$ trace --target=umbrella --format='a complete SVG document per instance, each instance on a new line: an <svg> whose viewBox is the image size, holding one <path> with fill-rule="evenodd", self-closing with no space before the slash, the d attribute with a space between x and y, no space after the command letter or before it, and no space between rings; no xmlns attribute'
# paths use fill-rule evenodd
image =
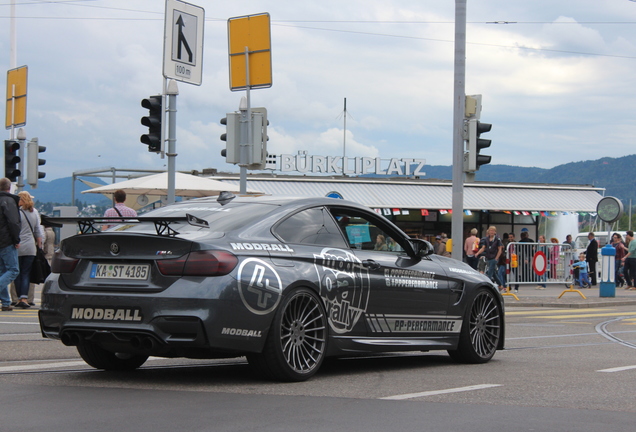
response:
<svg viewBox="0 0 636 432"><path fill-rule="evenodd" d="M158 195L154 195L136 194L128 193L123 204L135 210L139 210L148 204L153 203L160 200L161 197ZM82 179L77 179L79 180L92 188L102 187L103 185L92 182ZM114 191L108 192L103 192L103 194L106 198L111 199Z"/></svg>
<svg viewBox="0 0 636 432"><path fill-rule="evenodd" d="M127 194L136 195L167 195L168 181L166 172L132 179L99 187L84 191L81 193L113 193L119 189L124 190ZM175 175L175 196L190 197L202 197L219 195L221 191L239 192L240 188L224 182L177 172ZM250 193L256 193L253 191L247 191Z"/></svg>

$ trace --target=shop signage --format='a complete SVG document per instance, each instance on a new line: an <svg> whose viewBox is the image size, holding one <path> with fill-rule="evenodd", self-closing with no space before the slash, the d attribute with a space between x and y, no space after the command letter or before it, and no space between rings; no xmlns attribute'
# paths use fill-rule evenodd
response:
<svg viewBox="0 0 636 432"><path fill-rule="evenodd" d="M296 155L284 154L276 157L275 167L270 165L269 167L284 172L318 173L329 174L333 173L338 174L352 174L356 175L367 174L372 174L392 176L399 175L424 176L423 168L426 159L396 158L387 159L363 157L324 156L301 154Z"/></svg>

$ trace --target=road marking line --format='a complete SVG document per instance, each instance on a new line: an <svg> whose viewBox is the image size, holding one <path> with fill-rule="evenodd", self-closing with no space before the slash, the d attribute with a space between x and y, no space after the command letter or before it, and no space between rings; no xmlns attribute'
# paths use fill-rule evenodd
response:
<svg viewBox="0 0 636 432"><path fill-rule="evenodd" d="M35 323L19 322L12 321L10 322L0 322L0 324L18 325L34 325L39 326L39 323Z"/></svg>
<svg viewBox="0 0 636 432"><path fill-rule="evenodd" d="M4 373L22 371L36 370L45 369L54 369L59 368L70 367L83 366L88 368L90 370L94 370L86 362L82 361L66 361L62 362L41 363L26 365L4 366L0 366L0 373ZM161 360L162 358L152 356L154 357L149 357L147 361Z"/></svg>
<svg viewBox="0 0 636 432"><path fill-rule="evenodd" d="M32 370L45 369L51 369L68 367L85 366L89 366L83 361L71 361L67 362L63 362L49 363L44 364L42 363L27 365L6 366L0 367L0 373Z"/></svg>
<svg viewBox="0 0 636 432"><path fill-rule="evenodd" d="M538 310L528 311L511 311L507 310L505 314L508 315L513 315L517 316L524 315L538 315L547 314L562 313L566 314L571 313L581 313L581 309L573 309L554 309L544 310L536 311ZM612 308L590 308L585 310L591 312L607 311L616 310Z"/></svg>
<svg viewBox="0 0 636 432"><path fill-rule="evenodd" d="M496 387L502 386L499 384L480 384L482 385L477 385L443 390L431 391L390 396L379 398L385 400L400 400L423 397L444 394L477 390Z"/></svg>
<svg viewBox="0 0 636 432"><path fill-rule="evenodd" d="M634 315L636 312L617 312L615 313L608 313L588 314L584 314L579 313L578 315L553 315L535 316L530 318L544 319L547 318L553 319L568 318L577 318L600 317L622 316L629 315Z"/></svg>
<svg viewBox="0 0 636 432"><path fill-rule="evenodd" d="M618 367L600 370L597 370L597 372L605 372L609 373L614 372L619 372L627 370L636 369L636 365L634 365L630 366Z"/></svg>

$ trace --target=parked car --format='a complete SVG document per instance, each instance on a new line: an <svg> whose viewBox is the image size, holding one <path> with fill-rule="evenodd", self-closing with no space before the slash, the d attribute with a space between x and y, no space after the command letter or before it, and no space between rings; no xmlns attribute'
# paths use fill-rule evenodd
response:
<svg viewBox="0 0 636 432"><path fill-rule="evenodd" d="M327 356L350 356L382 352L445 350L458 362L485 363L504 345L504 304L497 289L488 278L461 262L433 254L431 243L410 238L384 217L356 203L333 198L239 197L224 193L219 197L190 200L161 208L134 219L118 218L107 231L99 232L104 218L59 218L57 222L78 222L82 233L63 241L52 262L53 273L45 283L39 317L42 335L75 347L88 364L98 369L115 370L136 369L150 356L198 358L246 357L256 371L269 378L288 381L304 381L316 373Z"/></svg>

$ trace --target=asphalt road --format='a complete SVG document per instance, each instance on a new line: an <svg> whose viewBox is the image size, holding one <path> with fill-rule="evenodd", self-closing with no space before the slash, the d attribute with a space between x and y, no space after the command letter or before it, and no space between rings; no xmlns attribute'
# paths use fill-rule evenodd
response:
<svg viewBox="0 0 636 432"><path fill-rule="evenodd" d="M36 310L16 311L0 315L0 431L159 431L170 430L195 431L325 431L344 430L385 431L389 430L448 431L633 431L636 420L636 399L633 392L636 379L636 305L594 304L586 307L507 307L507 350L498 352L492 361L484 365L457 365L443 352L387 355L366 358L330 360L310 382L288 384L265 381L253 375L243 359L217 360L150 359L139 371L124 373L95 371L83 363L73 348L39 337Z"/></svg>

